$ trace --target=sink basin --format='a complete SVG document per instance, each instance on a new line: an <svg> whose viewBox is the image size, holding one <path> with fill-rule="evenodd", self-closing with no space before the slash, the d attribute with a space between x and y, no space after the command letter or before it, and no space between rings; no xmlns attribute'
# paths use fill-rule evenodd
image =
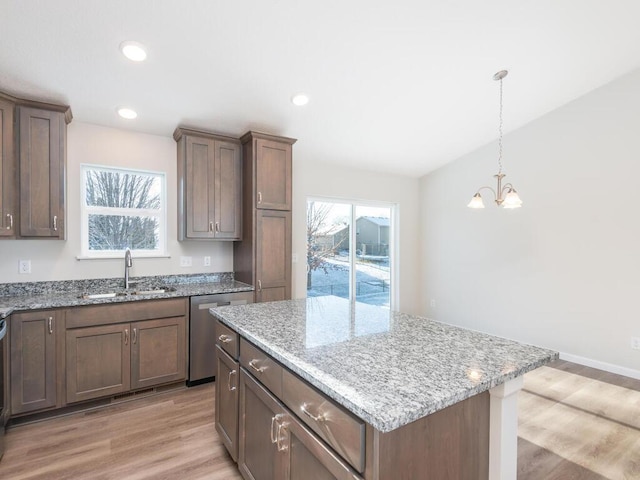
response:
<svg viewBox="0 0 640 480"><path fill-rule="evenodd" d="M140 288L130 293L136 295L143 295L160 294L168 292L174 292L175 288L171 287L159 286L149 286L151 287Z"/></svg>
<svg viewBox="0 0 640 480"><path fill-rule="evenodd" d="M124 296L127 294L124 292L107 292L105 293L99 293L91 294L85 293L81 294L78 298L85 299L94 299L111 298L119 296Z"/></svg>

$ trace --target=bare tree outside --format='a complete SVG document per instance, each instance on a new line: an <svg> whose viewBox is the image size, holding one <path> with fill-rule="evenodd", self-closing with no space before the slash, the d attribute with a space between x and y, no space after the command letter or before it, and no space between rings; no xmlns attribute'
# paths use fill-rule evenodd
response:
<svg viewBox="0 0 640 480"><path fill-rule="evenodd" d="M309 201L307 207L307 289L312 288L312 272L318 269L322 269L326 273L328 273L328 269L334 266L326 261L328 258L333 256L345 241L343 240L330 244L324 243L320 240L329 230L333 225L329 223L329 219L333 205L329 203Z"/></svg>
<svg viewBox="0 0 640 480"><path fill-rule="evenodd" d="M94 169L88 169L86 173L86 206L122 209L122 214L116 210L108 213L91 213L88 218L89 228L89 250L155 249L158 244L158 218L151 215L144 215L139 212L159 209L161 202L158 176Z"/></svg>

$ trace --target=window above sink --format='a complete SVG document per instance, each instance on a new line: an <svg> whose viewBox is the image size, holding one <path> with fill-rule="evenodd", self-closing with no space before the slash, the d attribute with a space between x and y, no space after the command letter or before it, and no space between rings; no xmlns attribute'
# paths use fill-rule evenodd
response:
<svg viewBox="0 0 640 480"><path fill-rule="evenodd" d="M166 173L81 164L81 254L77 257L81 259L104 258L121 258L128 247L131 251L134 257L168 257L167 249L166 218Z"/></svg>

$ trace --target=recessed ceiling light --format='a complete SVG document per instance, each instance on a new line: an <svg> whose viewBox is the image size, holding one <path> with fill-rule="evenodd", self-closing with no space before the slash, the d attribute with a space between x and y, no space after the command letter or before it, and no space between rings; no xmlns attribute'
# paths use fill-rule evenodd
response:
<svg viewBox="0 0 640 480"><path fill-rule="evenodd" d="M128 119L134 119L137 117L137 113L133 110L129 108L125 107L120 107L117 111L119 115L123 118Z"/></svg>
<svg viewBox="0 0 640 480"><path fill-rule="evenodd" d="M297 106L301 106L305 105L309 102L309 98L306 94L300 93L295 95L290 99L292 103Z"/></svg>
<svg viewBox="0 0 640 480"><path fill-rule="evenodd" d="M133 41L125 41L120 44L120 49L125 56L129 59L136 62L140 62L145 60L147 56L146 50L143 44Z"/></svg>

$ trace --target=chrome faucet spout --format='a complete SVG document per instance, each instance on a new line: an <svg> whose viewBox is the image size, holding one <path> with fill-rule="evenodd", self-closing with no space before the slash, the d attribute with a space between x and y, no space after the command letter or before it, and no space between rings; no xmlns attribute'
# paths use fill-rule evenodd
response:
<svg viewBox="0 0 640 480"><path fill-rule="evenodd" d="M125 262L124 281L125 289L129 289L129 270L133 263L132 260L131 252L129 248L127 248L125 252Z"/></svg>

